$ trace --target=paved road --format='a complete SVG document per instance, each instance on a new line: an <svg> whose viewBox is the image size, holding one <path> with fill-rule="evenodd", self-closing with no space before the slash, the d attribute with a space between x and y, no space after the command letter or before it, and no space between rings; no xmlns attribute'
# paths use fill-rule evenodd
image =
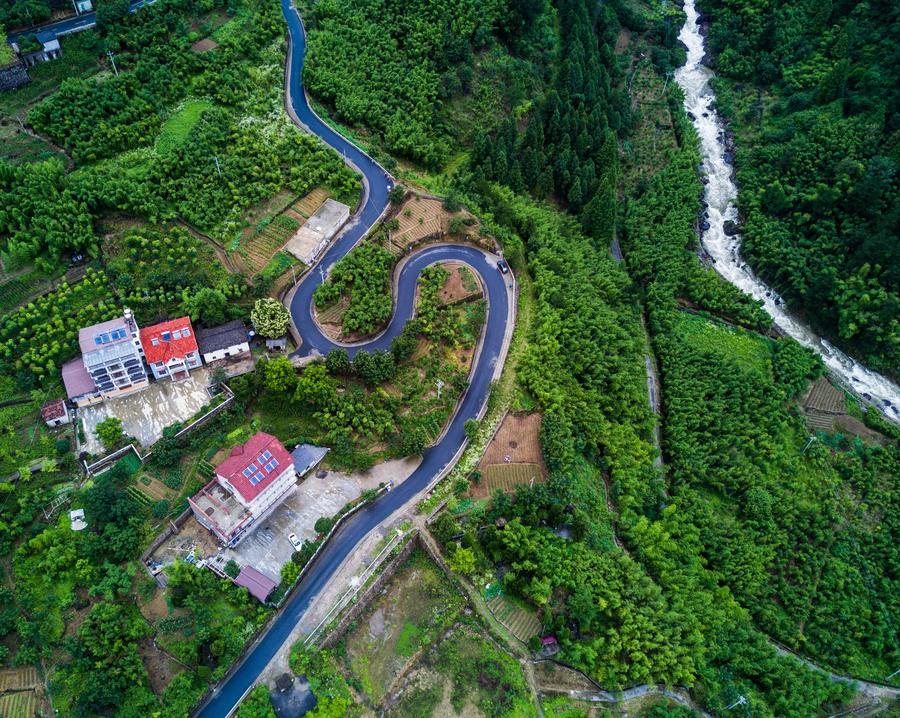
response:
<svg viewBox="0 0 900 718"><path fill-rule="evenodd" d="M210 699L196 714L204 718L221 718L229 714L289 636L300 617L359 541L424 488L449 464L465 440L464 421L476 416L486 400L494 370L502 351L510 307L505 277L496 270L495 259L474 247L437 245L418 251L404 265L396 282L395 312L385 332L372 341L349 349L351 356L361 349L386 349L411 315L417 277L423 268L438 261L453 260L464 262L480 275L489 297L489 307L482 347L473 371L470 385L451 423L438 443L425 451L422 462L413 474L395 489L358 513L337 531L266 633L248 654L243 662L215 691ZM345 232L324 254L317 268L308 273L292 298L291 313L303 341L299 355L325 354L335 345L320 332L311 315L312 294L331 265L346 254L379 219L388 203L387 195L393 184L386 172L377 163L319 119L311 110L301 85L305 40L300 19L290 0L282 0L282 8L288 24L291 40L287 81L289 112L294 120L341 153L365 178L363 200Z"/></svg>
<svg viewBox="0 0 900 718"><path fill-rule="evenodd" d="M11 42L16 41L24 35L35 34L38 40L43 43L65 35L80 32L96 26L96 12L89 12L60 21L33 28L17 31L9 34L7 39ZM130 12L134 12L146 5L154 4L155 0L135 0L130 5Z"/></svg>

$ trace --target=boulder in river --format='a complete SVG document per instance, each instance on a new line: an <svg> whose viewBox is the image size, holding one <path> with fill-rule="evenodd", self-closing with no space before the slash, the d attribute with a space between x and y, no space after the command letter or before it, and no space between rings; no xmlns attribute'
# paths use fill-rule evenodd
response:
<svg viewBox="0 0 900 718"><path fill-rule="evenodd" d="M706 231L710 229L711 226L709 222L704 220L700 223L700 227L702 231Z"/></svg>
<svg viewBox="0 0 900 718"><path fill-rule="evenodd" d="M726 220L723 225L723 230L725 235L730 237L734 236L739 233L739 228L737 224L732 220Z"/></svg>
<svg viewBox="0 0 900 718"><path fill-rule="evenodd" d="M693 122L694 121L696 121L696 117L692 112L688 111L687 114L688 118Z"/></svg>

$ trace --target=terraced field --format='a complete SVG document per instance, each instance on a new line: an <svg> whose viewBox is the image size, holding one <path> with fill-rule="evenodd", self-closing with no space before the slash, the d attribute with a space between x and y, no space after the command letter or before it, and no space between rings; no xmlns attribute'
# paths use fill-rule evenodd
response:
<svg viewBox="0 0 900 718"><path fill-rule="evenodd" d="M328 192L322 188L316 188L308 194L292 204L288 211L292 210L299 214L304 218L309 218L330 196Z"/></svg>
<svg viewBox="0 0 900 718"><path fill-rule="evenodd" d="M541 632L541 622L533 611L524 608L501 594L489 600L487 605L494 617L518 639L524 643Z"/></svg>
<svg viewBox="0 0 900 718"><path fill-rule="evenodd" d="M28 690L0 695L0 714L5 718L35 718L37 707L37 696L35 690Z"/></svg>
<svg viewBox="0 0 900 718"><path fill-rule="evenodd" d="M248 238L242 239L236 251L231 253L231 258L235 265L248 276L254 276L265 268L272 258L301 226L299 221L285 214L280 214L269 220L263 220L253 231Z"/></svg>
<svg viewBox="0 0 900 718"><path fill-rule="evenodd" d="M498 489L506 493L515 491L516 487L534 482L539 483L543 481L541 465L530 463L510 463L508 464L495 464L487 465L482 471L481 484L485 486L488 496Z"/></svg>
<svg viewBox="0 0 900 718"><path fill-rule="evenodd" d="M38 696L37 691L42 685L36 669L30 666L0 671L0 715L4 718L32 718L36 715L38 703Z"/></svg>
<svg viewBox="0 0 900 718"><path fill-rule="evenodd" d="M38 687L41 683L36 669L30 665L18 668L0 671L0 692L12 690L20 690ZM0 715L7 715L0 710Z"/></svg>
<svg viewBox="0 0 900 718"><path fill-rule="evenodd" d="M262 272L271 273L279 252L289 240L330 195L324 188L316 188L305 196L285 206L284 201L284 192L271 200L264 206L249 214L245 219L253 224L245 230L240 237L235 239L228 248L229 258L237 270L248 276L254 276ZM290 267L292 261L289 259L284 262L285 270Z"/></svg>

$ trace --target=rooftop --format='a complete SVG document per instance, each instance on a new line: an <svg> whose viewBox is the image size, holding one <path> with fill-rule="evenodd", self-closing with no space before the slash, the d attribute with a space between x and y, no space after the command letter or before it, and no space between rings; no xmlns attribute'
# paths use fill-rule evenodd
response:
<svg viewBox="0 0 900 718"><path fill-rule="evenodd" d="M244 444L235 446L227 459L216 467L216 473L226 479L243 497L246 501L251 501L264 491L292 462L292 457L277 438L265 432L258 432Z"/></svg>
<svg viewBox="0 0 900 718"><path fill-rule="evenodd" d="M308 444L299 444L291 453L295 468L299 474L304 474L320 462L321 462L330 449Z"/></svg>
<svg viewBox="0 0 900 718"><path fill-rule="evenodd" d="M201 353L208 353L225 349L248 341L246 324L241 320L237 319L222 325L198 330L197 335L197 340Z"/></svg>
<svg viewBox="0 0 900 718"><path fill-rule="evenodd" d="M68 398L73 399L96 391L95 383L88 373L84 365L82 358L79 357L64 364L62 368L62 376Z"/></svg>
<svg viewBox="0 0 900 718"><path fill-rule="evenodd" d="M88 353L105 346L131 340L129 329L124 317L119 317L107 321L79 329L79 345L82 353Z"/></svg>
<svg viewBox="0 0 900 718"><path fill-rule="evenodd" d="M247 588L251 595L258 599L263 603L275 587L276 583L266 576L251 566L244 566L235 580L236 584Z"/></svg>
<svg viewBox="0 0 900 718"><path fill-rule="evenodd" d="M41 413L42 419L46 422L62 417L66 415L66 410L64 402L62 399L49 400L42 406Z"/></svg>
<svg viewBox="0 0 900 718"><path fill-rule="evenodd" d="M140 329L140 340L148 363L167 362L176 358L182 358L198 349L197 342L189 317L186 316Z"/></svg>
<svg viewBox="0 0 900 718"><path fill-rule="evenodd" d="M216 526L220 533L230 539L252 515L232 494L214 480L208 484L189 500Z"/></svg>
<svg viewBox="0 0 900 718"><path fill-rule="evenodd" d="M350 208L346 205L331 199L327 199L285 245L285 249L306 264L310 264L319 252L322 246L333 238L348 219Z"/></svg>

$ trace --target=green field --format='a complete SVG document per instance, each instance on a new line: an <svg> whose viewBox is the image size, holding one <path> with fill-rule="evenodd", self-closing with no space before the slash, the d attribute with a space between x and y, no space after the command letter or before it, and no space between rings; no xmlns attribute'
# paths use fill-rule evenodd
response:
<svg viewBox="0 0 900 718"><path fill-rule="evenodd" d="M207 100L188 99L168 118L162 127L156 145L156 150L162 153L171 151L183 145L191 131L201 118L204 112L212 106Z"/></svg>
<svg viewBox="0 0 900 718"><path fill-rule="evenodd" d="M771 342L756 334L711 321L700 316L682 312L679 318L677 334L697 349L713 351L744 369L759 372L765 377L771 377Z"/></svg>

